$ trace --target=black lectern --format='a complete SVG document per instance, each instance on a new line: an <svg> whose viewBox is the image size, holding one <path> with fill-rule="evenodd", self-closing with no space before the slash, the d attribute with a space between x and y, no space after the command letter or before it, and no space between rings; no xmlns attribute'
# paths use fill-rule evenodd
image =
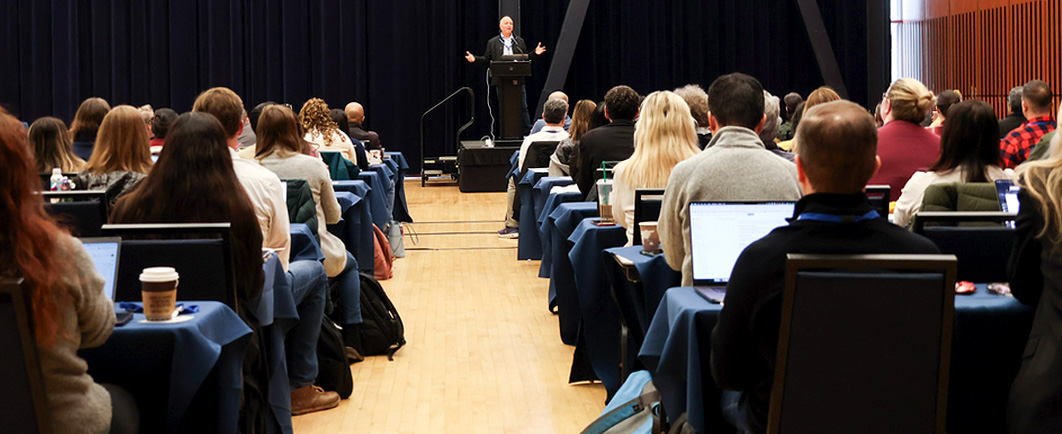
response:
<svg viewBox="0 0 1062 434"><path fill-rule="evenodd" d="M490 70L494 85L497 87L500 108L501 130L501 138L506 139L520 139L523 135L523 126L522 115L524 100L523 90L524 78L531 76L531 62L527 60L519 60L515 61L491 61Z"/></svg>

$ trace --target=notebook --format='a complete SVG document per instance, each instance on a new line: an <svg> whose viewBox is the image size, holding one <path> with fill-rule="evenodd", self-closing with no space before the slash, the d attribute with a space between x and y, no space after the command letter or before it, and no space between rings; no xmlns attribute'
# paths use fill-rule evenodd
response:
<svg viewBox="0 0 1062 434"><path fill-rule="evenodd" d="M995 181L1000 208L1003 212L1014 213L1016 214L1019 210L1019 204L1018 193L1020 189L1019 185L1014 184L1012 180L999 180ZM1012 220L1005 223L1008 227L1014 228L1016 223Z"/></svg>
<svg viewBox="0 0 1062 434"><path fill-rule="evenodd" d="M120 243L121 239L117 237L104 237L100 238L80 238L81 242L96 266L97 272L104 278L105 282L103 290L105 295L113 301L118 269L118 264L120 252Z"/></svg>
<svg viewBox="0 0 1062 434"><path fill-rule="evenodd" d="M763 201L761 202L694 202L689 205L689 216L691 240L691 255L695 290L703 297L714 303L722 302L731 272L738 257L748 245L766 235L774 228L788 224L787 219L793 216L794 202Z"/></svg>

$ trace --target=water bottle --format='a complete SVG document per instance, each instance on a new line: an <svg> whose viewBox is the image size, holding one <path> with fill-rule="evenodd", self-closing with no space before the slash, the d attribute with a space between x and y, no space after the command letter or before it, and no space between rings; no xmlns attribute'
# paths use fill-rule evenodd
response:
<svg viewBox="0 0 1062 434"><path fill-rule="evenodd" d="M50 191L59 191L61 183L64 178L62 174L61 168L53 168L52 173L50 179Z"/></svg>

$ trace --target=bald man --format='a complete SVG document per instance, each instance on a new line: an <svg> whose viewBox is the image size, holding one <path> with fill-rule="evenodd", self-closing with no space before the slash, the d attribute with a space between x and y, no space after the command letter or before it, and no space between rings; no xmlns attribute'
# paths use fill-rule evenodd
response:
<svg viewBox="0 0 1062 434"><path fill-rule="evenodd" d="M529 52L523 38L513 35L514 23L511 17L503 16L499 23L499 35L491 38L487 41L484 56L476 56L466 50L465 60L470 63L489 63L493 61L501 60L502 56L524 54L539 56L546 52L546 48L539 42L533 51ZM524 133L527 134L531 127L531 124L526 101L526 87L522 97L522 111L521 115Z"/></svg>
<svg viewBox="0 0 1062 434"><path fill-rule="evenodd" d="M548 99L559 99L570 105L568 97L564 92L558 90L551 93ZM531 129L530 134L534 134L541 131L546 125L545 119L539 118L534 124ZM565 113L563 129L568 132L571 124L571 119L569 115Z"/></svg>
<svg viewBox="0 0 1062 434"><path fill-rule="evenodd" d="M362 126L366 118L363 106L357 102L351 102L346 105L344 111L348 119L349 127L349 135L354 138L367 144L367 149L372 150L383 150L378 134L376 132L365 130Z"/></svg>
<svg viewBox="0 0 1062 434"><path fill-rule="evenodd" d="M765 433L775 363L787 253L847 254L935 254L940 252L932 242L888 221L885 216L878 215L864 193L866 183L880 167L882 161L876 156L877 132L873 117L862 107L847 101L835 101L815 106L805 114L795 135L800 145L796 161L799 182L805 195L795 206L794 215L789 224L775 229L766 236L748 246L736 260L726 292L726 301L712 334L711 369L715 381L724 391L722 402L724 417L742 432Z"/></svg>

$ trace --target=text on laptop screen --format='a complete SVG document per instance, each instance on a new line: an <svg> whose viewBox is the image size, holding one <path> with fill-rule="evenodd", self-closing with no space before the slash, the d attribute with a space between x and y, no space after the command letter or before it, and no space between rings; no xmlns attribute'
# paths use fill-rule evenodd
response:
<svg viewBox="0 0 1062 434"><path fill-rule="evenodd" d="M114 288L114 282L117 270L119 242L115 241L107 241L95 242L87 241L83 243L84 247L93 261L99 274L105 279L104 290L104 294L109 298L113 300Z"/></svg>
<svg viewBox="0 0 1062 434"><path fill-rule="evenodd" d="M1019 211L1019 204L1018 193L1021 187L1010 180L997 180L996 184L1001 210L1005 212L1016 213Z"/></svg>
<svg viewBox="0 0 1062 434"><path fill-rule="evenodd" d="M740 253L750 244L766 235L775 228L787 224L786 218L792 217L794 202L738 203L724 203L696 202L690 204L689 213L693 275L695 281L710 283L726 283Z"/></svg>

